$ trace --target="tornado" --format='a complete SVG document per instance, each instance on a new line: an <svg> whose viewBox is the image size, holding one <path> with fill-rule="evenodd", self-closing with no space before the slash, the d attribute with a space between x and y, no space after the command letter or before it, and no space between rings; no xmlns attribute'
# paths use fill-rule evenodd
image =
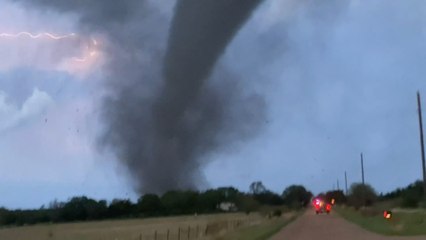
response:
<svg viewBox="0 0 426 240"><path fill-rule="evenodd" d="M263 102L261 98L245 97L232 85L241 80L226 72L227 65L216 66L227 47L263 0L185 0L169 1L131 0L115 1L93 0L89 6L82 1L71 1L19 0L19 2L79 15L81 29L88 32L93 31L100 33L108 38L107 61L103 71L104 80L99 87L107 92L100 105L100 114L103 130L99 135L99 145L109 150L124 170L119 171L131 180L137 193L162 193L169 190L186 189L197 189L206 184L202 169L212 160L208 154L220 152L223 146L227 146L253 135L260 124L263 113L258 114L253 112L261 111ZM170 12L170 17L161 15L166 11L157 11L163 7L167 7L166 3L176 3ZM213 72L222 79L213 84Z"/></svg>
<svg viewBox="0 0 426 240"><path fill-rule="evenodd" d="M253 11L259 4L261 0L216 0L212 1L186 0L179 0L175 8L175 13L170 30L167 50L165 56L163 71L164 87L154 107L154 127L158 133L159 147L155 160L160 168L166 168L164 175L157 176L151 173L145 174L141 173L142 181L161 190L185 188L195 188L198 182L199 161L200 153L199 145L209 141L208 137L215 138L214 131L220 131L214 123L206 126L202 120L190 114L195 103L201 101L204 96L200 96L202 89L210 75L216 63L230 42L250 16ZM210 120L217 120L218 116L212 115ZM216 109L221 106L212 106ZM215 112L212 108L211 115ZM205 110L204 115L209 114Z"/></svg>

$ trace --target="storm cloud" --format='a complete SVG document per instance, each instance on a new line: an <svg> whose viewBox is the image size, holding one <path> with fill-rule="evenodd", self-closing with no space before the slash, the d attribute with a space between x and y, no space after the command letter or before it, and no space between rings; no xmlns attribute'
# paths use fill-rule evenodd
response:
<svg viewBox="0 0 426 240"><path fill-rule="evenodd" d="M114 152L133 180L135 189L139 192L162 192L173 189L192 189L202 186L205 182L201 172L207 161L207 155L218 150L222 147L247 138L258 132L262 124L264 116L264 101L259 95L242 92L239 86L243 80L234 74L224 65L218 66L214 77L211 76L216 64L228 45L262 0L210 0L206 1L190 0L178 0L172 9L173 1L169 1L170 6L161 6L153 1L138 1L134 0L122 1L41 1L30 1L40 7L78 14L82 31L95 32L106 37L108 43L105 50L108 56L104 72L106 76L102 87L105 92L101 113L104 129L99 142Z"/></svg>
<svg viewBox="0 0 426 240"><path fill-rule="evenodd" d="M361 180L359 158L361 151L365 157L366 181L382 192L406 185L421 177L415 92L419 90L424 95L426 87L423 77L425 73L425 2L421 0L405 1L359 1L269 0L261 4L222 45L228 45L205 66L215 65L197 76L206 76L191 88L198 93L178 98L172 96L189 90L183 86L169 89L168 73L182 71L187 68L173 70L174 61L168 60L173 48L173 34L179 8L175 1L122 1L118 7L118 1L19 1L29 3L27 13L40 9L45 14L58 11L67 19L77 19L80 24L79 34L94 34L99 39L106 57L106 63L100 75L103 79L94 91L106 93L101 110L103 133L99 139L102 145L113 152L127 173L120 176L131 176L138 192L168 188L167 181L173 182L172 188L201 186L205 175L206 181L215 187L231 184L243 190L254 180L261 180L274 191L281 192L285 186L293 183L302 184L315 192L329 190L338 179L343 183L344 171L348 173L349 183ZM191 164L180 160L189 157L197 160ZM173 111L168 111L170 106L184 106ZM182 184L181 176L191 180ZM27 91L25 100L32 91L32 87ZM264 93L263 99L254 93ZM201 46L194 43L187 48ZM58 171L68 171L59 166ZM389 179L389 172L395 173ZM191 138L181 135L187 133ZM178 164L179 168L168 161Z"/></svg>

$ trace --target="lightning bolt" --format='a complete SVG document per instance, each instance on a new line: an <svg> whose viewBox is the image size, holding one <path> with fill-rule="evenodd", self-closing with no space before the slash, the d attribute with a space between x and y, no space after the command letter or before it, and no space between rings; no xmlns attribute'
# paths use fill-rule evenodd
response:
<svg viewBox="0 0 426 240"><path fill-rule="evenodd" d="M54 40L58 40L66 38L71 38L76 36L76 34L74 33L72 33L64 35L58 35L46 32L43 33L33 34L29 32L21 32L14 34L6 33L2 33L1 32L0 37L13 38L17 38L25 36L34 39L42 38L44 37L49 38Z"/></svg>
<svg viewBox="0 0 426 240"><path fill-rule="evenodd" d="M13 33L0 33L0 38L18 38L27 37L31 39L38 39L45 38L53 40L59 40L71 38L77 38L78 36L77 34L73 33L61 35L56 34L47 32L39 33L35 34L28 32L23 31L25 32ZM92 38L90 43L87 47L87 50L83 57L73 57L72 60L78 62L84 62L88 61L88 59L97 55L97 51L98 43L96 39Z"/></svg>

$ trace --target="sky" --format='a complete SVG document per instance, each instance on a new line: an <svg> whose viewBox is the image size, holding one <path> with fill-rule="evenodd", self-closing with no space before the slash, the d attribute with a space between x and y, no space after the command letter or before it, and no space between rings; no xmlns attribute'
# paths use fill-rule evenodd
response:
<svg viewBox="0 0 426 240"><path fill-rule="evenodd" d="M234 38L219 61L213 75L220 75L221 65L238 77L240 91L255 93L262 97L265 103L265 112L261 128L254 136L234 142L204 156L206 164L201 168L206 182L200 188L233 186L247 192L251 181L262 181L267 188L280 193L290 184L302 184L315 193L336 188L337 180L344 188L344 174L346 170L349 184L361 181L360 152L364 152L365 180L379 192L387 192L406 185L422 177L416 99L416 92L420 90L426 100L426 67L426 2L421 0L400 1L330 1L319 4L312 0L265 0ZM24 5L18 1L0 0L0 33L18 33L24 31L33 33L52 32L61 35L75 33L74 37L63 40L0 37L0 53L3 59L0 64L0 205L10 208L37 208L55 199L64 201L73 196L84 195L98 199L128 198L137 199L132 180L113 152L100 147L97 143L103 124L100 114L107 72L104 66L111 56L103 53L103 44L114 44L101 30L80 28L79 11L61 12ZM158 12L169 19L175 2L167 0L157 2ZM95 37L99 45L92 43Z"/></svg>

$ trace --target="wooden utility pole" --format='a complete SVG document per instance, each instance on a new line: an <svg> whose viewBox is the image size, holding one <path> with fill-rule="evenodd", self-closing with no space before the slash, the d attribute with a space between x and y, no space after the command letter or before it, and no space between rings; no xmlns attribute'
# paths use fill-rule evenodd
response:
<svg viewBox="0 0 426 240"><path fill-rule="evenodd" d="M364 172L363 156L363 153L361 153L361 164L362 178L362 184L365 185Z"/></svg>
<svg viewBox="0 0 426 240"><path fill-rule="evenodd" d="M347 174L345 170L345 194L348 195L348 191L347 180Z"/></svg>
<svg viewBox="0 0 426 240"><path fill-rule="evenodd" d="M417 92L418 113L420 132L420 137L421 151L422 165L423 181L424 197L426 200L426 175L425 156L424 142L423 129L422 116L421 101L420 92Z"/></svg>

